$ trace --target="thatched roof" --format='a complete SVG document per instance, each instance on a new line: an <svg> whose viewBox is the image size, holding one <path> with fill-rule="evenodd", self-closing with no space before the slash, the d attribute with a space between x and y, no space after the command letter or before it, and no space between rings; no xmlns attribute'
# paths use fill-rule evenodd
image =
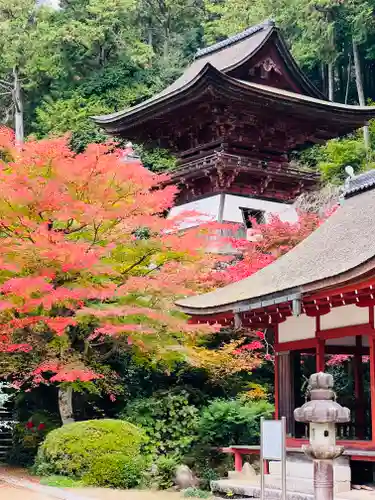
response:
<svg viewBox="0 0 375 500"><path fill-rule="evenodd" d="M278 297L296 294L302 294L348 282L350 280L375 270L375 234L374 230L375 212L375 182L369 182L369 177L375 180L375 171L356 177L348 182L344 201L334 214L306 239L289 252L276 261L248 278L203 295L188 298L178 301L177 305L188 314L203 315L232 310L238 308L253 309L261 306L261 302L278 301ZM354 188L358 193L354 195Z"/></svg>

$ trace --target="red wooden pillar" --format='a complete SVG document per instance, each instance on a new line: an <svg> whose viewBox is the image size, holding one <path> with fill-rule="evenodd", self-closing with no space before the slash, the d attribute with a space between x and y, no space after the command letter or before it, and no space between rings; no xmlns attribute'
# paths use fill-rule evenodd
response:
<svg viewBox="0 0 375 500"><path fill-rule="evenodd" d="M242 472L243 464L242 456L240 452L238 450L234 450L234 457L235 467L235 471L240 472Z"/></svg>
<svg viewBox="0 0 375 500"><path fill-rule="evenodd" d="M279 419L279 356L278 352L275 352L274 365L274 387L275 409L275 419ZM278 345L279 341L278 329L278 325L276 324L274 328L274 345Z"/></svg>
<svg viewBox="0 0 375 500"><path fill-rule="evenodd" d="M276 351L275 355L274 366L274 388L275 408L275 419L279 419L279 355Z"/></svg>
<svg viewBox="0 0 375 500"><path fill-rule="evenodd" d="M317 339L316 352L316 371L319 372L324 372L325 366L325 343L324 339Z"/></svg>
<svg viewBox="0 0 375 500"><path fill-rule="evenodd" d="M373 335L369 335L368 340L369 338L370 364L370 385L371 407L371 431L372 443L375 443L375 338Z"/></svg>
<svg viewBox="0 0 375 500"><path fill-rule="evenodd" d="M354 384L355 398L355 417L356 437L359 439L364 439L365 416L364 399L363 377L362 360L362 354L361 350L362 346L362 336L356 336L356 348L354 356L352 361L353 365Z"/></svg>

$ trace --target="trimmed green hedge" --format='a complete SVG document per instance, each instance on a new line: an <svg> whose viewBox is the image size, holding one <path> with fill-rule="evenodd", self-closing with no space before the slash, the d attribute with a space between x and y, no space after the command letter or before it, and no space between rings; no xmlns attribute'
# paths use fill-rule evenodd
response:
<svg viewBox="0 0 375 500"><path fill-rule="evenodd" d="M96 463L102 463L103 457L109 454L119 454L123 457L135 458L139 456L140 448L143 441L143 435L140 429L129 422L118 420L102 419L72 423L50 432L38 451L35 470L39 475L49 475L54 474L80 478L89 473Z"/></svg>
<svg viewBox="0 0 375 500"><path fill-rule="evenodd" d="M122 489L126 489L135 488L141 485L144 479L144 472L147 466L144 458L140 456L136 457L132 457L119 453L112 453L100 457L100 461L93 462L88 472L84 475L83 479L85 483L91 486L104 487L110 487Z"/></svg>

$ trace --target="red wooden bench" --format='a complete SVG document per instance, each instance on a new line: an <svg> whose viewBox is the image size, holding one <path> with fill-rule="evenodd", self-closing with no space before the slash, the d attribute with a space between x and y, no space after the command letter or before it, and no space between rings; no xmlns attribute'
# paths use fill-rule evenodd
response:
<svg viewBox="0 0 375 500"><path fill-rule="evenodd" d="M253 455L251 454L260 455L260 446L258 445L253 446L239 445L234 445L220 449L224 453L229 453L234 455L235 469L237 472L241 472L243 467L243 456L246 455ZM269 473L268 468L268 462L266 459L264 462L264 473L267 474Z"/></svg>

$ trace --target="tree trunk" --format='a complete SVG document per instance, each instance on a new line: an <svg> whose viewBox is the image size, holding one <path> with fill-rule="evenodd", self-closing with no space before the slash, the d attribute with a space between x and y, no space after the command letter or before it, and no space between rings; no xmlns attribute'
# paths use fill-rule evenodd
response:
<svg viewBox="0 0 375 500"><path fill-rule="evenodd" d="M71 387L65 388L60 387L58 391L58 398L59 410L62 423L64 425L74 422L73 409L72 399L73 391Z"/></svg>
<svg viewBox="0 0 375 500"><path fill-rule="evenodd" d="M323 94L325 94L327 93L326 68L325 64L323 63L321 63L321 72L322 86L322 90Z"/></svg>
<svg viewBox="0 0 375 500"><path fill-rule="evenodd" d="M21 83L19 79L18 70L16 66L13 69L13 93L12 93L15 116L14 120L16 145L21 145L24 141L24 116L22 95L21 88Z"/></svg>
<svg viewBox="0 0 375 500"><path fill-rule="evenodd" d="M334 99L334 68L333 63L328 63L328 97L329 101L333 101Z"/></svg>
<svg viewBox="0 0 375 500"><path fill-rule="evenodd" d="M358 46L354 39L352 40L353 54L356 82L357 91L359 103L362 107L366 105L363 87L362 77L361 70L359 53ZM368 151L370 147L370 141L369 130L368 126L363 127L363 132L365 147Z"/></svg>
<svg viewBox="0 0 375 500"><path fill-rule="evenodd" d="M343 65L339 62L338 61L337 68L338 75L339 89L339 98L340 102L342 102L344 98L344 94L345 90L344 91L345 86L344 81L344 72Z"/></svg>
<svg viewBox="0 0 375 500"><path fill-rule="evenodd" d="M148 44L152 49L153 47L153 28L151 22L148 28Z"/></svg>
<svg viewBox="0 0 375 500"><path fill-rule="evenodd" d="M352 57L349 53L348 60L347 73L347 77L346 86L344 103L347 104L348 100L350 84L351 72L351 66L352 62L351 61Z"/></svg>

